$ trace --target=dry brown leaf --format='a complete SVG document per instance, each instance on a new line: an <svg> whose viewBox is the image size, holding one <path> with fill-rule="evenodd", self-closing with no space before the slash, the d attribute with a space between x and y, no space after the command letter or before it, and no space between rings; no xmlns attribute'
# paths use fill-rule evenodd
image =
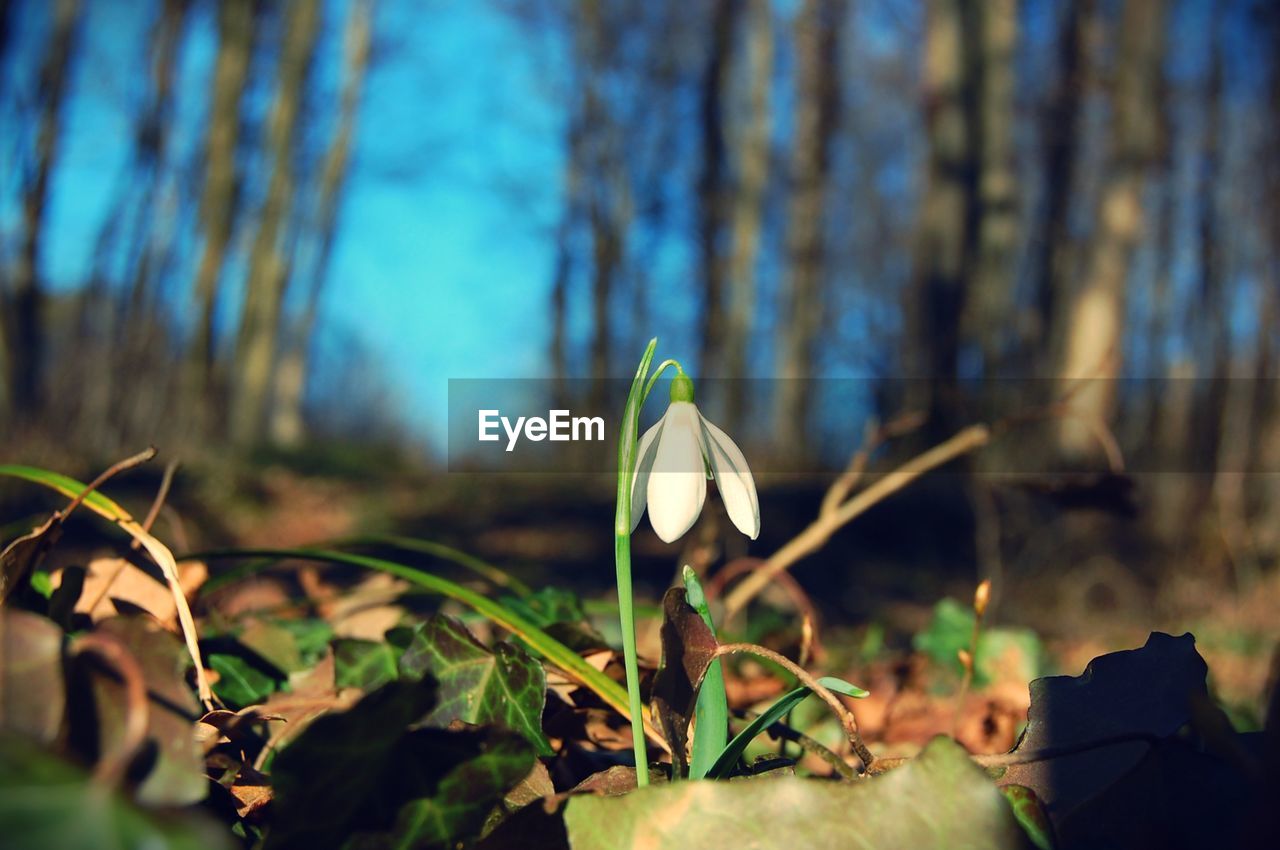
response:
<svg viewBox="0 0 1280 850"><path fill-rule="evenodd" d="M62 528L62 514L56 513L43 524L29 533L12 541L0 554L0 602L8 598L11 593L23 583L60 537Z"/></svg>
<svg viewBox="0 0 1280 850"><path fill-rule="evenodd" d="M321 606L319 611L332 625L336 637L381 641L387 630L399 624L405 615L405 608L393 603L410 588L407 582L386 574L379 573L364 579L344 594Z"/></svg>
<svg viewBox="0 0 1280 850"><path fill-rule="evenodd" d="M88 615L94 623L106 618L139 610L146 612L167 628L176 632L179 627L177 604L165 579L157 570L145 568L121 557L103 557L92 560L85 569L84 583L74 612ZM179 585L189 601L208 577L208 568L203 562L191 561L178 565ZM52 576L53 587L61 586L64 571L60 570Z"/></svg>

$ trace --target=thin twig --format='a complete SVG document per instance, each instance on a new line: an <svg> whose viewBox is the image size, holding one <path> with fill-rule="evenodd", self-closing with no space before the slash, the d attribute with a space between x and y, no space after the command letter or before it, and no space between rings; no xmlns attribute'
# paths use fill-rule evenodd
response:
<svg viewBox="0 0 1280 850"><path fill-rule="evenodd" d="M783 720L779 720L768 727L765 731L778 736L781 739L795 743L805 751L813 754L827 763L846 780L858 779L858 773L838 754L815 739L793 728ZM738 711L734 715L747 720L753 720L760 716L758 712Z"/></svg>
<svg viewBox="0 0 1280 850"><path fill-rule="evenodd" d="M862 446L855 452L845 470L831 485L825 494L819 511L820 515L826 515L835 511L865 474L871 456L878 448L891 439L904 435L922 426L926 420L925 416L918 412L910 412L899 416L883 426L879 426L873 421L869 422L865 428Z"/></svg>
<svg viewBox="0 0 1280 850"><path fill-rule="evenodd" d="M178 461L172 460L166 465L161 483L150 509L141 526L144 531L149 531L165 502L175 473L178 466ZM118 558L116 566L101 588L97 595L86 608L90 615L105 598L128 564L126 558ZM140 551L142 547L139 539L135 537L130 544L132 551Z"/></svg>
<svg viewBox="0 0 1280 850"><path fill-rule="evenodd" d="M968 650L960 649L960 659L964 668L962 682L956 698L952 722L951 732L954 737L975 672L980 631L990 596L991 581L985 578L978 586L975 592L973 604L974 618Z"/></svg>
<svg viewBox="0 0 1280 850"><path fill-rule="evenodd" d="M122 782L129 765L145 741L149 723L149 708L145 677L137 660L119 640L103 632L89 632L75 639L70 646L71 655L88 653L96 656L117 672L123 682L125 694L125 710L122 734L116 746L109 751L102 754L94 771L93 781L106 787L115 788Z"/></svg>
<svg viewBox="0 0 1280 850"><path fill-rule="evenodd" d="M727 595L725 602L725 618L726 622L769 585L772 579L801 559L821 548L837 530L881 501L902 489L927 472L988 443L992 432L985 424L969 426L944 442L918 455L876 481L831 512L820 516L803 531L764 562Z"/></svg>
<svg viewBox="0 0 1280 850"><path fill-rule="evenodd" d="M148 447L146 450L117 462L109 467L89 483L79 494L74 497L59 514L64 518L76 509L90 494L98 489L115 475L143 464L155 457L157 450L153 447Z"/></svg>
<svg viewBox="0 0 1280 850"><path fill-rule="evenodd" d="M770 661L784 668L829 705L840 719L848 739L854 751L862 761L865 771L872 772L875 758L863 741L858 730L856 720L851 710L834 694L809 673L782 655L762 646L746 643L720 644L714 656L719 657L732 654L750 654Z"/></svg>
<svg viewBox="0 0 1280 850"><path fill-rule="evenodd" d="M180 463L175 459L166 464L163 474L162 480L148 512L141 525L142 529L149 532L166 502L176 472ZM136 539L131 542L132 548L136 551L141 549L141 543Z"/></svg>

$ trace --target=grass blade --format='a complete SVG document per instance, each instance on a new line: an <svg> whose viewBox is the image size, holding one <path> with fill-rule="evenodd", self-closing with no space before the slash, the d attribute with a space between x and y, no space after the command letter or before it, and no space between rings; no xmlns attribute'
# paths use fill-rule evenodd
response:
<svg viewBox="0 0 1280 850"><path fill-rule="evenodd" d="M381 558L316 548L294 548L290 549L243 549L221 550L198 553L190 557L203 559L234 558L277 559L290 558L350 565L383 572L399 577L425 590L457 600L501 627L523 639L526 645L578 683L592 691L624 717L630 719L627 693L620 685L593 667L565 645L503 605L461 585L416 568ZM665 748L665 742L649 719L648 712L642 710L645 728L649 735Z"/></svg>
<svg viewBox="0 0 1280 850"><path fill-rule="evenodd" d="M82 503L85 507L114 523L136 540L148 553L162 571L174 600L185 644L194 666L198 693L202 703L207 707L213 707L212 693L205 671L198 642L194 620L179 581L175 558L170 550L141 526L125 509L98 491L92 491L84 496ZM0 474L42 485L73 499L83 493L87 486L70 477L39 468L20 465L0 465Z"/></svg>

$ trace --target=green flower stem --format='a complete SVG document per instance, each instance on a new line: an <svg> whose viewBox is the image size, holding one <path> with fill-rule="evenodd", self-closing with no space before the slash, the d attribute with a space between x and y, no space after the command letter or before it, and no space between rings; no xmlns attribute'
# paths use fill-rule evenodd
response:
<svg viewBox="0 0 1280 850"><path fill-rule="evenodd" d="M640 410L648 390L645 385L657 342L655 337L649 343L641 359L626 402L620 429L618 447L618 477L615 522L615 562L619 610L635 760L637 787L649 785L648 763L643 726L636 721L642 714L635 627L635 614L632 588L630 538L631 532L631 480L635 469ZM666 362L659 369L665 368Z"/></svg>
<svg viewBox="0 0 1280 850"><path fill-rule="evenodd" d="M666 359L660 363L648 380L645 386L643 395L641 399L641 407L642 407L662 373L669 367L674 366L677 370L678 374L683 374L683 369L680 363L674 359Z"/></svg>

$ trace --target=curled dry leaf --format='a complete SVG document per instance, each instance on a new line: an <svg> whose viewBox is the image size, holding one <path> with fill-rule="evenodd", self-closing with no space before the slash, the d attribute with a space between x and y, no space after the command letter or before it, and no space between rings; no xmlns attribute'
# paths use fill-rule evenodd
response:
<svg viewBox="0 0 1280 850"><path fill-rule="evenodd" d="M0 554L0 602L4 601L23 584L60 537L62 529L62 514L56 513L43 524L29 533L12 541Z"/></svg>

